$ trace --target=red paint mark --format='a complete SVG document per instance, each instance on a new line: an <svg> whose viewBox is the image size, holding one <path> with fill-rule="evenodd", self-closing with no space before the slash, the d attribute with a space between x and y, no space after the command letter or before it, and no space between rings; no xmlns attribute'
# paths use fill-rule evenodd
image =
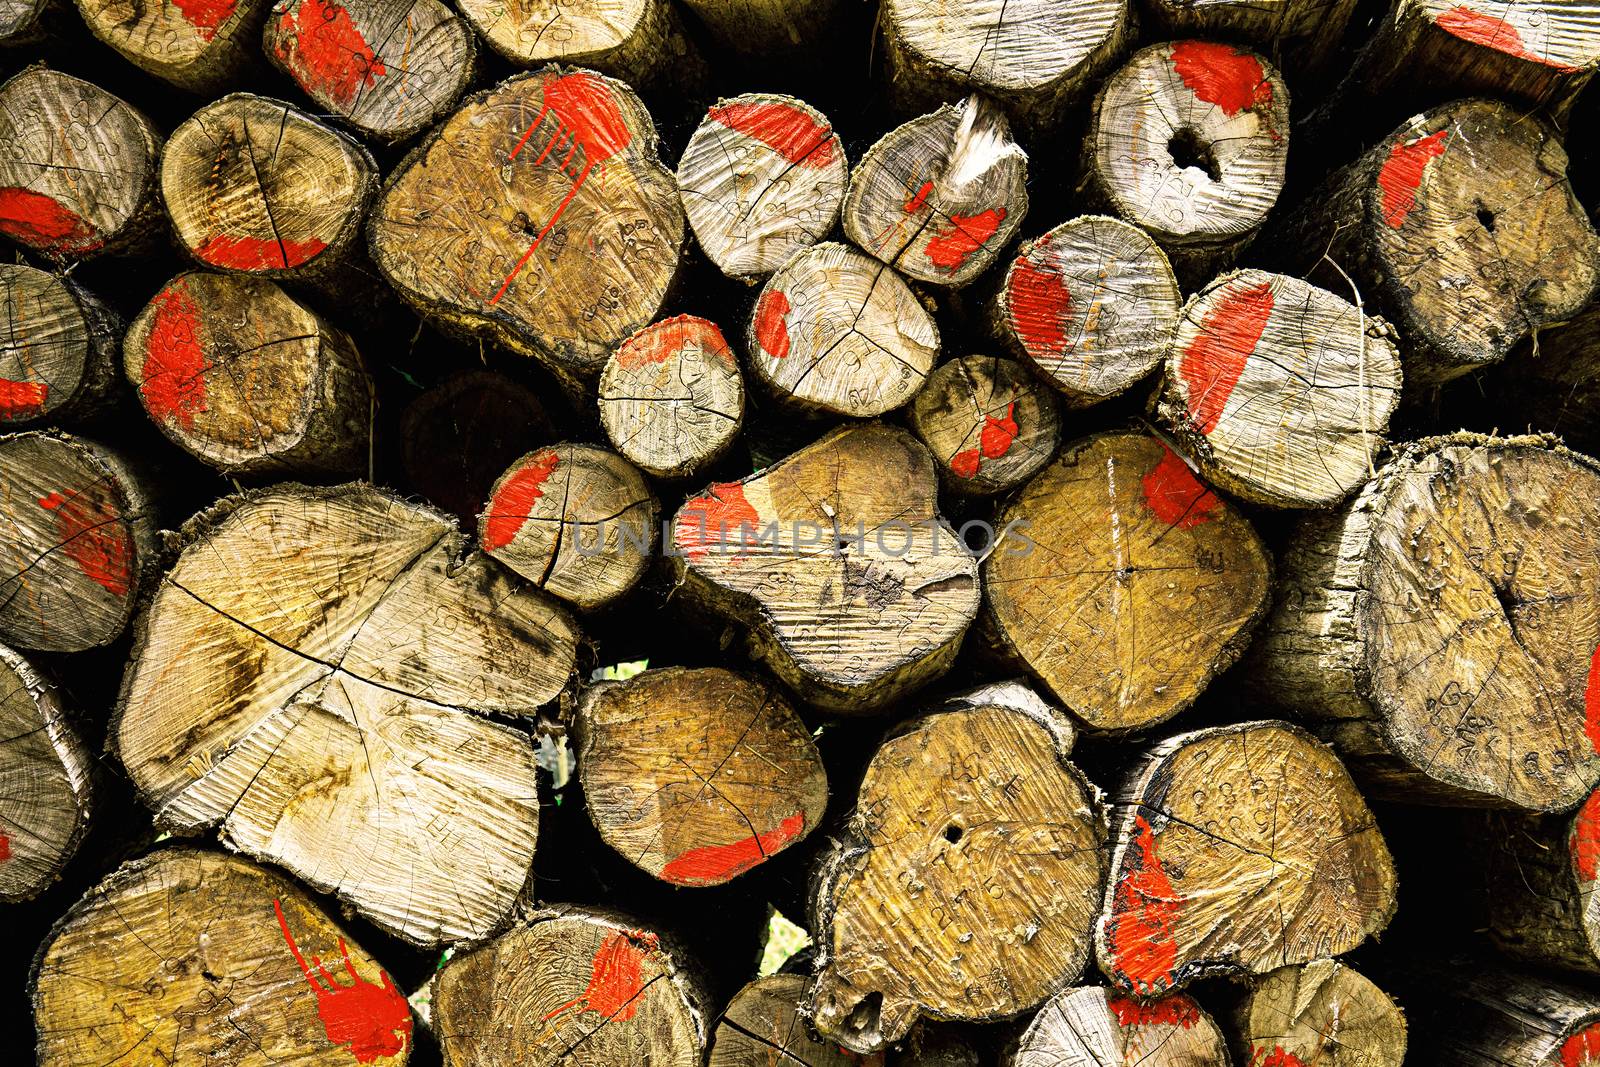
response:
<svg viewBox="0 0 1600 1067"><path fill-rule="evenodd" d="M207 394L204 373L207 363L200 339L199 313L183 279L179 278L158 294L139 386L140 397L151 417L159 423L172 419L186 430L192 430L196 415L207 408Z"/></svg>
<svg viewBox="0 0 1600 1067"><path fill-rule="evenodd" d="M6 379L0 379L0 421L30 418L42 414L48 390L47 383Z"/></svg>
<svg viewBox="0 0 1600 1067"><path fill-rule="evenodd" d="M576 1006L581 1011L595 1011L610 1019L631 1020L637 1012L637 1000L644 991L643 966L644 958L658 950L659 940L656 935L635 931L613 931L604 939L593 960L591 977L583 994L548 1013L544 1018L546 1022Z"/></svg>
<svg viewBox="0 0 1600 1067"><path fill-rule="evenodd" d="M799 835L804 828L805 816L803 812L797 812L781 822L776 828L731 844L705 846L689 849L666 864L661 871L662 879L675 885L698 886L721 884L754 867L785 847Z"/></svg>
<svg viewBox="0 0 1600 1067"><path fill-rule="evenodd" d="M1584 699L1585 707L1585 731L1595 751L1600 754L1600 645L1592 654L1586 683Z"/></svg>
<svg viewBox="0 0 1600 1067"><path fill-rule="evenodd" d="M343 937L338 938L338 947L353 984L346 986L326 970L320 958L312 957L318 974L313 974L288 927L280 901L274 899L274 906L284 939L318 999L318 1012L329 1040L335 1044L347 1046L359 1064L379 1058L395 1056L405 1049L410 1039L413 1023L408 1003L387 974L380 969L381 986L364 979L356 970Z"/></svg>
<svg viewBox="0 0 1600 1067"><path fill-rule="evenodd" d="M172 0L182 15L195 29L199 37L208 42L213 41L221 26L233 15L236 5L236 0Z"/></svg>
<svg viewBox="0 0 1600 1067"><path fill-rule="evenodd" d="M1153 994L1162 992L1171 986L1176 958L1174 928L1179 908L1179 899L1157 856L1152 827L1144 816L1138 815L1135 822L1135 836L1125 855L1122 871L1115 889L1110 936L1113 959L1118 971L1131 983L1136 992Z"/></svg>
<svg viewBox="0 0 1600 1067"><path fill-rule="evenodd" d="M1007 214L1004 208L994 208L973 216L950 216L951 227L931 238L926 247L926 256L938 268L954 271L961 268L969 257L994 235Z"/></svg>
<svg viewBox="0 0 1600 1067"><path fill-rule="evenodd" d="M349 107L363 87L371 89L378 78L387 75L387 69L370 48L347 11L334 0L303 0L297 9L284 11L279 22L280 35L275 48L278 57L291 67L296 78L308 93L324 95L342 107Z"/></svg>
<svg viewBox="0 0 1600 1067"><path fill-rule="evenodd" d="M1107 1004L1116 1017L1118 1024L1123 1027L1160 1025L1177 1026L1187 1029L1199 1021L1199 1007L1190 997L1180 994L1168 996L1152 1002L1141 1002L1127 997L1115 996L1109 998Z"/></svg>
<svg viewBox="0 0 1600 1067"><path fill-rule="evenodd" d="M1160 522L1188 529L1212 520L1214 511L1221 505L1220 500L1198 480L1182 458L1163 444L1163 457L1142 479L1142 488L1145 504Z"/></svg>
<svg viewBox="0 0 1600 1067"><path fill-rule="evenodd" d="M903 213L912 214L921 210L933 189L933 181L926 181L903 206Z"/></svg>
<svg viewBox="0 0 1600 1067"><path fill-rule="evenodd" d="M738 531L741 546L745 543L749 533L759 532L759 515L746 498L743 484L738 482L712 484L708 494L685 501L674 522L674 544L690 559L701 559L711 548L721 550L728 545L727 534Z"/></svg>
<svg viewBox="0 0 1600 1067"><path fill-rule="evenodd" d="M1275 303L1271 282L1264 282L1246 289L1230 289L1204 316L1198 333L1186 346L1178 369L1187 389L1190 417L1202 433L1209 434L1215 429L1228 399L1261 337Z"/></svg>
<svg viewBox="0 0 1600 1067"><path fill-rule="evenodd" d="M625 369L633 370L647 365L664 363L690 348L697 347L732 365L735 361L733 353L718 327L708 320L690 315L681 315L652 325L631 338L619 348L617 355L619 365Z"/></svg>
<svg viewBox="0 0 1600 1067"><path fill-rule="evenodd" d="M761 295L756 309L754 326L757 343L762 351L773 358L786 358L790 349L790 340L786 321L786 317L792 309L786 294L782 291L769 289Z"/></svg>
<svg viewBox="0 0 1600 1067"><path fill-rule="evenodd" d="M510 544L531 514L535 502L543 496L542 486L558 466L559 458L555 450L545 450L533 454L523 465L509 475L490 501L484 521L482 539L485 550L494 551Z"/></svg>
<svg viewBox="0 0 1600 1067"><path fill-rule="evenodd" d="M976 476L981 465L981 455L978 449L968 449L956 453L951 457L950 464L952 471L960 477L969 479Z"/></svg>
<svg viewBox="0 0 1600 1067"><path fill-rule="evenodd" d="M1273 99L1272 86L1256 56L1228 45L1209 41L1187 40L1174 43L1172 50L1172 64L1184 83L1199 100L1216 105L1229 117L1236 116L1242 111L1270 107Z"/></svg>
<svg viewBox="0 0 1600 1067"><path fill-rule="evenodd" d="M306 262L326 249L326 242L315 237L300 241L239 235L216 234L192 251L198 258L214 266L245 271L294 268Z"/></svg>
<svg viewBox="0 0 1600 1067"><path fill-rule="evenodd" d="M1576 816L1569 848L1574 866L1583 881L1590 882L1600 876L1600 790L1596 790L1586 801Z"/></svg>
<svg viewBox="0 0 1600 1067"><path fill-rule="evenodd" d="M53 492L38 500L40 506L55 513L55 523L59 546L86 576L117 597L126 596L130 587L129 542L122 534L121 524L107 492L102 487L92 486L68 496Z"/></svg>
<svg viewBox="0 0 1600 1067"><path fill-rule="evenodd" d="M10 859L12 854L10 838L5 833L0 833L0 863Z"/></svg>
<svg viewBox="0 0 1600 1067"><path fill-rule="evenodd" d="M1567 1038L1560 1050L1561 1067L1587 1067L1600 1062L1600 1023L1591 1025Z"/></svg>
<svg viewBox="0 0 1600 1067"><path fill-rule="evenodd" d="M1269 1051L1265 1046L1254 1046L1247 1067L1308 1067L1297 1055L1285 1050L1280 1046L1276 1046Z"/></svg>
<svg viewBox="0 0 1600 1067"><path fill-rule="evenodd" d="M39 250L64 253L90 252L104 243L97 239L92 225L49 195L14 186L0 189L0 231L22 243Z"/></svg>
<svg viewBox="0 0 1600 1067"><path fill-rule="evenodd" d="M1028 353L1034 357L1062 355L1070 346L1067 330L1071 320L1071 296L1060 273L1037 265L1028 258L1021 258L1010 273L1008 287L1008 306L1013 327Z"/></svg>
<svg viewBox="0 0 1600 1067"><path fill-rule="evenodd" d="M508 163L515 160L548 113L555 116L557 127L532 165L541 166L559 144L571 144L558 164L558 170L572 178L574 184L487 304L494 305L502 299L512 283L579 192L594 166L611 158L631 143L632 135L618 105L604 81L594 74L580 71L548 81L543 87L541 108L508 155ZM583 152L583 162L575 175L569 168L580 147Z"/></svg>
<svg viewBox="0 0 1600 1067"><path fill-rule="evenodd" d="M811 168L823 168L831 165L836 159L831 127L817 122L804 110L787 103L763 102L742 102L712 108L708 117L732 130L759 141L780 154L790 163Z"/></svg>
<svg viewBox="0 0 1600 1067"><path fill-rule="evenodd" d="M1560 63L1527 49L1517 28L1506 20L1478 12L1462 5L1441 14L1435 19L1436 26L1466 41L1565 72L1577 71L1578 67Z"/></svg>
<svg viewBox="0 0 1600 1067"><path fill-rule="evenodd" d="M995 459L1005 456L1020 430L1014 416L1015 400L1008 403L1004 418L998 419L985 413L980 430L980 443L979 448L965 450L954 455L950 462L951 469L962 478L971 478L978 472L983 458Z"/></svg>
<svg viewBox="0 0 1600 1067"><path fill-rule="evenodd" d="M1395 144L1379 172L1378 182L1382 195L1382 213L1385 221L1393 228L1401 227L1415 204L1418 189L1427 164L1444 152L1448 131L1441 129L1433 134L1410 141Z"/></svg>

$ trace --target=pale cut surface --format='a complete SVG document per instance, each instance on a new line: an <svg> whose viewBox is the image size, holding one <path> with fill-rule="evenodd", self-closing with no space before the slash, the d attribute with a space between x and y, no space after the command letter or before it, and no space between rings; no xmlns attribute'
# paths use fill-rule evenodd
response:
<svg viewBox="0 0 1600 1067"><path fill-rule="evenodd" d="M80 1067L85 1064L150 1063L188 1065L226 1063L234 1067L290 1063L314 1067L348 1067L352 1062L403 1067L412 1051L413 1019L404 996L381 966L287 878L243 859L186 848L166 848L123 866L81 900L53 930L39 960L34 1005L40 1067Z"/></svg>
<svg viewBox="0 0 1600 1067"><path fill-rule="evenodd" d="M915 399L909 413L913 429L933 454L945 485L960 494L994 493L1013 487L1028 479L1053 456L1060 439L1060 424L1053 393L1016 361L972 354L940 364Z"/></svg>
<svg viewBox="0 0 1600 1067"><path fill-rule="evenodd" d="M1396 19L1419 16L1431 20L1437 28L1470 43L1564 72L1591 69L1600 61L1600 5L1584 0L1458 0L1398 0Z"/></svg>
<svg viewBox="0 0 1600 1067"><path fill-rule="evenodd" d="M1257 722L1176 735L1153 749L1127 797L1095 945L1100 968L1117 987L1141 996L1160 995L1212 971L1258 973L1345 952L1385 928L1395 909L1396 874L1380 829L1345 769L1331 751L1302 730L1279 722Z"/></svg>
<svg viewBox="0 0 1600 1067"><path fill-rule="evenodd" d="M805 1067L883 1067L886 1058L880 1053L862 1056L811 1036L808 1022L798 1014L807 979L797 974L776 974L754 980L742 988L729 1003L714 1031L708 1067L771 1067L775 1064Z"/></svg>
<svg viewBox="0 0 1600 1067"><path fill-rule="evenodd" d="M892 268L840 243L824 243L796 254L766 284L758 298L746 338L751 369L774 393L805 408L854 417L877 416L907 403L922 386L939 350L939 336L934 320L902 278Z"/></svg>
<svg viewBox="0 0 1600 1067"><path fill-rule="evenodd" d="M1069 989L1053 997L1040 1011L1019 1040L1018 1049L1006 1067L1215 1067L1229 1063L1223 1035L1211 1018L1187 994L1170 994L1155 1001L1139 1001L1100 986Z"/></svg>
<svg viewBox="0 0 1600 1067"><path fill-rule="evenodd" d="M883 15L902 44L919 62L958 76L975 85L999 91L1040 89L1069 77L1120 31L1127 16L1126 4L1110 0L1086 0L1069 4L1044 0L889 0Z"/></svg>
<svg viewBox="0 0 1600 1067"><path fill-rule="evenodd" d="M495 51L526 64L563 60L582 62L617 49L632 37L658 0L507 0L464 0L460 7Z"/></svg>
<svg viewBox="0 0 1600 1067"><path fill-rule="evenodd" d="M222 87L245 66L244 50L259 47L245 31L260 26L257 17L268 0L239 0L205 3L174 0L75 0L79 12L93 34L135 66L190 91L211 91Z"/></svg>
<svg viewBox="0 0 1600 1067"><path fill-rule="evenodd" d="M1404 1015L1394 1001L1362 974L1332 959L1322 959L1300 966L1284 967L1265 976L1251 989L1238 1009L1241 1042L1238 1050L1245 1063L1270 1062L1317 1064L1327 1067L1400 1067L1405 1059L1407 1031Z"/></svg>
<svg viewBox="0 0 1600 1067"><path fill-rule="evenodd" d="M478 712L529 715L561 690L572 667L578 632L563 612L480 556L462 556L462 537L444 516L369 487L354 485L326 490L285 487L235 499L208 516L159 587L143 621L112 736L122 762L163 825L184 833L219 826L224 840L240 851L281 864L321 890L336 892L379 926L419 945L484 936L502 920L527 881L538 823L533 745L525 733L487 721Z"/></svg>
<svg viewBox="0 0 1600 1067"><path fill-rule="evenodd" d="M10 427L45 420L96 388L98 379L118 337L113 320L102 311L80 304L81 292L65 279L20 263L0 265L0 426Z"/></svg>
<svg viewBox="0 0 1600 1067"><path fill-rule="evenodd" d="M0 42L11 43L13 38L19 39L33 28L40 14L46 6L46 0L0 0Z"/></svg>
<svg viewBox="0 0 1600 1067"><path fill-rule="evenodd" d="M842 143L823 114L796 98L769 94L747 94L721 101L709 111L691 137L676 171L686 217L703 252L728 276L753 280L765 277L783 265L791 255L824 239L837 221L847 179L847 161Z"/></svg>

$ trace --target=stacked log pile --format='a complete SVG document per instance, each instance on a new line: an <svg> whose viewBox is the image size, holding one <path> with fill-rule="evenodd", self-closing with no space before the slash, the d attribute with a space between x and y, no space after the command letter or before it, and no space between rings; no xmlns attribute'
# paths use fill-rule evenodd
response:
<svg viewBox="0 0 1600 1067"><path fill-rule="evenodd" d="M1600 5L1586 0L971 0L560 0L0 0L0 842L0 987L13 1059L57 1067L313 1064L583 1067L1600 1067L1600 245L1597 153Z"/></svg>

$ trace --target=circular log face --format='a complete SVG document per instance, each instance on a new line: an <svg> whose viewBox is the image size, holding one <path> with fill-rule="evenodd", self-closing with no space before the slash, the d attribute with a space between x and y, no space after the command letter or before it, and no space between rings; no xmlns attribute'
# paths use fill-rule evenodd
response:
<svg viewBox="0 0 1600 1067"><path fill-rule="evenodd" d="M683 315L649 326L630 337L607 361L600 378L598 396L600 414L605 433L622 455L644 470L659 477L686 477L724 453L737 436L743 419L744 391L736 357L718 327L707 319Z"/></svg>
<svg viewBox="0 0 1600 1067"><path fill-rule="evenodd" d="M474 713L529 714L559 693L572 668L578 632L568 618L541 595L518 585L482 556L460 558L463 539L444 516L364 486L326 490L284 487L225 504L205 520L152 599L133 655L113 736L123 764L162 824L187 832L218 824L231 846L287 867L321 889L336 890L376 924L419 944L484 936L503 918L527 880L538 822L534 752L528 736Z"/></svg>
<svg viewBox="0 0 1600 1067"><path fill-rule="evenodd" d="M1328 1067L1401 1067L1406 1055L1406 1022L1395 1002L1363 975L1337 962L1325 958L1305 965L1281 968L1267 975L1249 991L1239 1009L1240 1059L1247 1064L1316 1064Z"/></svg>
<svg viewBox="0 0 1600 1067"><path fill-rule="evenodd" d="M1571 318L1591 299L1600 269L1600 240L1566 181L1567 156L1555 131L1516 108L1485 100L1471 100L1436 109L1401 127L1374 151L1380 165L1366 171L1367 188L1361 190L1376 266L1399 298L1401 331L1442 350L1454 364L1432 375L1447 378L1503 357L1534 328Z"/></svg>
<svg viewBox="0 0 1600 1067"><path fill-rule="evenodd" d="M1145 764L1121 824L1096 942L1100 968L1117 986L1142 996L1162 994L1212 970L1262 971L1348 951L1385 927L1395 908L1395 875L1383 837L1359 792L1334 754L1303 731L1278 722L1261 722L1181 734L1162 744Z"/></svg>
<svg viewBox="0 0 1600 1067"><path fill-rule="evenodd" d="M1204 474L1220 486L1256 502L1281 507L1330 506L1367 481L1401 390L1400 358L1393 344L1354 306L1334 294L1289 276L1245 269L1216 280L1187 304L1167 357L1163 390L1156 410L1192 450Z"/></svg>
<svg viewBox="0 0 1600 1067"><path fill-rule="evenodd" d="M1069 79L1102 48L1119 35L1128 16L1126 3L1115 0L1088 0L1070 5L1044 0L975 0L954 5L934 0L889 0L883 16L899 44L910 52L915 61L973 85L997 92L1039 90Z"/></svg>
<svg viewBox="0 0 1600 1067"><path fill-rule="evenodd" d="M160 143L145 118L122 100L87 82L39 66L30 67L0 86L0 232L27 248L55 257L84 256L114 242L150 195Z"/></svg>
<svg viewBox="0 0 1600 1067"><path fill-rule="evenodd" d="M1600 60L1600 40L1595 33L1596 11L1591 3L1568 0L1525 0L1515 3L1492 3L1487 0L1403 0L1398 6L1397 19L1414 14L1429 20L1438 29L1462 41L1563 73L1592 69Z"/></svg>
<svg viewBox="0 0 1600 1067"><path fill-rule="evenodd" d="M798 253L766 283L757 301L748 331L747 346L753 371L778 395L805 407L858 418L883 414L908 402L920 389L938 353L938 327L902 278L891 268L842 244L825 243Z"/></svg>
<svg viewBox="0 0 1600 1067"><path fill-rule="evenodd" d="M206 106L174 130L161 158L161 191L180 243L202 264L220 269L287 277L337 258L356 234L375 182L375 165L364 147L285 103L249 94L233 94Z"/></svg>
<svg viewBox="0 0 1600 1067"><path fill-rule="evenodd" d="M959 493L986 494L1010 488L1029 478L1050 458L1059 442L1059 422L1053 396L1016 361L973 355L948 361L937 368L914 401L909 415L914 429L933 454L947 485Z"/></svg>
<svg viewBox="0 0 1600 1067"><path fill-rule="evenodd" d="M1147 229L1159 240L1177 245L1208 244L1240 237L1260 226L1275 203L1284 181L1289 125L1289 97L1280 75L1256 54L1226 44L1189 40L1150 46L1138 52L1106 82L1096 100L1092 120L1093 165L1119 215Z"/></svg>
<svg viewBox="0 0 1600 1067"><path fill-rule="evenodd" d="M705 1049L705 1022L687 986L683 961L655 934L619 918L572 912L542 915L488 943L454 957L440 971L433 985L434 1026L448 1067L556 1067L613 1067L624 1064L700 1067Z"/></svg>
<svg viewBox="0 0 1600 1067"><path fill-rule="evenodd" d="M1083 987L1063 991L1045 1004L1021 1038L1011 1067L1215 1067L1229 1063L1224 1039L1213 1020L1186 994L1172 994L1153 1001L1138 1001L1103 987ZM1291 1067L1292 1061L1283 1061L1280 1067Z"/></svg>
<svg viewBox="0 0 1600 1067"><path fill-rule="evenodd" d="M1181 458L1155 437L1113 432L1070 444L1003 509L996 524L1026 535L997 549L983 565L989 609L1006 646L1078 717L1098 729L1126 730L1163 721L1189 705L1213 677L1234 660L1268 601L1270 558L1248 521L1198 480Z"/></svg>
<svg viewBox="0 0 1600 1067"><path fill-rule="evenodd" d="M800 975L776 974L750 982L735 995L715 1028L708 1067L769 1067L772 1063L800 1065L804 1067L884 1067L883 1054L859 1055L812 1037L808 1023L797 1012L807 981Z"/></svg>
<svg viewBox="0 0 1600 1067"><path fill-rule="evenodd" d="M0 545L6 546L0 574L0 639L24 648L65 652L100 646L120 637L134 609L142 576L153 554L154 519L119 461L89 442L36 432L0 438L0 498L8 502L0 512Z"/></svg>
<svg viewBox="0 0 1600 1067"><path fill-rule="evenodd" d="M978 608L977 565L937 509L937 478L928 452L908 432L876 424L843 428L743 482L714 484L704 494L687 500L673 520L673 554L694 588L720 609L755 628L761 654L776 673L809 700L840 711L863 711L884 703L906 688L942 674Z"/></svg>
<svg viewBox="0 0 1600 1067"><path fill-rule="evenodd" d="M638 97L622 83L585 71L563 72L554 67L508 80L494 90L477 95L426 138L389 181L372 221L371 241L375 262L403 296L449 323L487 330L514 349L549 360L559 372L593 374L616 344L654 319L676 270L684 238L684 216L673 176L658 163L654 126Z"/></svg>
<svg viewBox="0 0 1600 1067"><path fill-rule="evenodd" d="M39 960L34 1005L40 1067L122 1062L267 1064L290 1062L315 1067L348 1067L352 1063L398 1067L408 1062L414 1023L405 996L379 964L287 879L239 858L175 847L125 865L76 905L52 933Z"/></svg>
<svg viewBox="0 0 1600 1067"><path fill-rule="evenodd" d="M1163 357L1176 326L1182 298L1167 257L1142 229L1105 216L1086 216L1066 222L1025 246L1006 274L997 307L1001 333L1048 377L1073 404L1091 404L1122 392L1154 369Z"/></svg>
<svg viewBox="0 0 1600 1067"><path fill-rule="evenodd" d="M92 375L100 339L91 336L91 325L73 287L64 279L22 264L0 264L0 398L0 426L13 426L44 420L78 396Z"/></svg>
<svg viewBox="0 0 1600 1067"><path fill-rule="evenodd" d="M189 90L211 89L237 71L238 52L247 46L247 29L259 25L257 17L266 0L153 0L147 3L134 0L75 0L80 13L93 34L141 69Z"/></svg>
<svg viewBox="0 0 1600 1067"><path fill-rule="evenodd" d="M556 0L463 0L461 10L496 51L519 63L530 64L562 60L585 62L617 50L633 39L658 0L578 0L574 3Z"/></svg>
<svg viewBox="0 0 1600 1067"><path fill-rule="evenodd" d="M349 336L331 327L267 279L189 272L168 283L131 324L123 344L124 374L136 387L145 411L171 440L203 461L227 471L258 472L291 469L352 473L367 463L370 384Z"/></svg>
<svg viewBox="0 0 1600 1067"><path fill-rule="evenodd" d="M721 669L670 668L648 672L593 692L578 713L579 746L578 759L589 815L604 840L621 855L650 874L677 886L721 885L809 835L822 818L828 795L826 775L808 729L782 695L773 687Z"/></svg>
<svg viewBox="0 0 1600 1067"><path fill-rule="evenodd" d="M1543 439L1495 439L1439 438L1404 452L1381 473L1375 487L1363 600L1356 618L1364 650L1367 697L1381 716L1387 743L1404 760L1446 785L1526 808L1565 811L1583 800L1600 780L1600 697L1597 693L1600 583L1595 536L1600 527L1600 471L1594 461L1548 446Z"/></svg>
<svg viewBox="0 0 1600 1067"><path fill-rule="evenodd" d="M0 645L0 902L29 899L50 885L75 852L88 824L92 791L90 756L62 713L54 688L44 681L20 655Z"/></svg>
<svg viewBox="0 0 1600 1067"><path fill-rule="evenodd" d="M1005 116L984 97L972 96L958 106L949 105L889 132L866 153L852 174L843 209L843 229L852 242L912 278L940 285L962 286L987 269L1015 233L1027 211L1027 157L1012 140Z"/></svg>
<svg viewBox="0 0 1600 1067"><path fill-rule="evenodd" d="M711 107L687 145L676 173L684 209L701 249L728 276L759 279L778 269L791 255L821 240L834 228L844 193L848 165L842 143L822 114L794 97L747 93Z"/></svg>
<svg viewBox="0 0 1600 1067"><path fill-rule="evenodd" d="M285 71L316 104L348 119L355 127L387 140L400 140L428 126L460 98L473 74L474 44L469 27L438 0L406 0L400 4L374 0L286 0L274 6L266 21L263 44L268 58Z"/></svg>
<svg viewBox="0 0 1600 1067"><path fill-rule="evenodd" d="M983 706L928 715L883 745L868 768L850 824L851 841L823 874L819 896L818 940L826 949L812 994L815 1023L823 1035L861 1053L876 1051L902 1038L919 1015L985 1022L1025 1012L1078 977L1088 954L1090 933L1104 877L1105 822L1088 784L1058 746L1058 735L1036 718L1005 707Z"/></svg>

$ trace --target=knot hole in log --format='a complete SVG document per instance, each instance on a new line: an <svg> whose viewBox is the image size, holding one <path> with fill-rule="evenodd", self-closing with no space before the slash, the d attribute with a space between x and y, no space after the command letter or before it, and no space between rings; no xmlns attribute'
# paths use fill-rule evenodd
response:
<svg viewBox="0 0 1600 1067"><path fill-rule="evenodd" d="M1195 168L1201 171L1213 182L1221 180L1222 172L1214 150L1198 129L1191 125L1183 125L1176 129L1169 140L1167 150L1175 165L1181 169ZM1492 230L1492 215L1490 224L1485 224Z"/></svg>

